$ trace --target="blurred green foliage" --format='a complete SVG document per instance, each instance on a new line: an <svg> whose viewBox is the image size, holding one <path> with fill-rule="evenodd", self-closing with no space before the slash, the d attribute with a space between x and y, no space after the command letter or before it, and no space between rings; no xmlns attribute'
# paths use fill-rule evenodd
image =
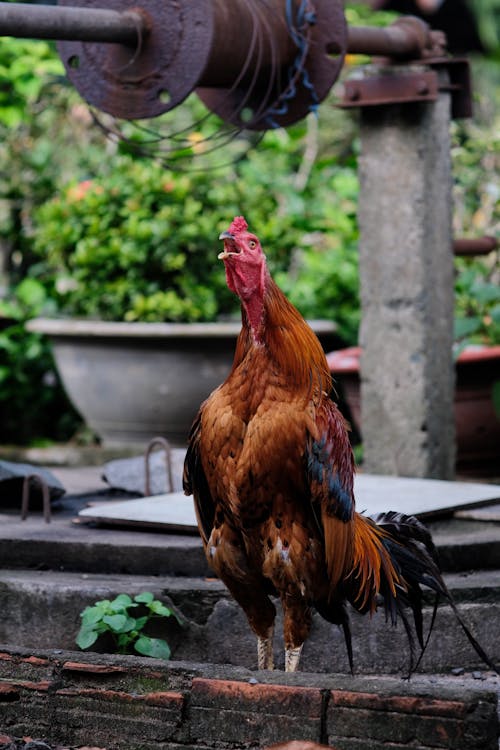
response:
<svg viewBox="0 0 500 750"><path fill-rule="evenodd" d="M216 256L220 248L217 237L235 215L243 213L260 237L271 265L291 297L302 306L305 315L335 319L346 342L355 338L358 319L355 197L358 183L353 167L341 166L332 158L314 166L308 184L300 193L293 187L294 161L300 166L300 134L279 132L269 134L260 150L250 153L246 160L217 171L195 171L168 175L160 165L123 155L115 160L112 172L88 181L70 184L35 212L32 233L34 251L40 256L30 272L44 283L59 312L65 315L98 317L110 320L210 321L238 314L237 300L226 286L223 268Z"/></svg>
<svg viewBox="0 0 500 750"><path fill-rule="evenodd" d="M485 235L500 238L500 64L491 60L475 60L472 66L474 98L474 117L469 120L456 121L452 123L452 157L454 180L453 232L455 237L480 237ZM455 337L460 348L469 343L500 345L500 249L480 258L457 258L455 262L456 270L455 293Z"/></svg>
<svg viewBox="0 0 500 750"><path fill-rule="evenodd" d="M48 78L62 76L64 72L63 65L48 43L42 42L34 44L30 41L19 39L10 38L7 40L3 39L0 54L0 123L10 128L16 128L30 118L30 109L39 99Z"/></svg>
<svg viewBox="0 0 500 750"><path fill-rule="evenodd" d="M39 314L42 308L49 309L50 304L44 287L36 280L27 278L14 289L8 301L0 300L0 439L4 442L21 444L39 439L64 440L72 436L81 421L69 403L60 385L47 340L38 334L29 332L25 327L25 321Z"/></svg>

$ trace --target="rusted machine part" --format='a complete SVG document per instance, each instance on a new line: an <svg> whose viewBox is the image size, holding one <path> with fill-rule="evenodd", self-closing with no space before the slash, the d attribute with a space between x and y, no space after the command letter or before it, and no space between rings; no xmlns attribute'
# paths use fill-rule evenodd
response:
<svg viewBox="0 0 500 750"><path fill-rule="evenodd" d="M148 19L149 32L146 36L139 34L135 45L105 44L97 42L60 41L57 46L69 78L85 100L99 109L120 118L133 119L157 116L177 106L196 86L209 58L213 21L208 0L180 4L174 0L140 0L140 13ZM123 11L123 0L105 0L109 10ZM81 0L83 8L95 9L102 5L102 0ZM61 0L61 6L71 5L71 0Z"/></svg>
<svg viewBox="0 0 500 750"><path fill-rule="evenodd" d="M238 127L254 130L264 130L272 127L289 125L301 119L326 97L341 71L347 46L347 29L344 16L343 3L338 0L313 0L308 5L309 14L315 18L307 30L300 30L300 37L306 37L307 52L294 71L294 65L301 53L296 44L290 45L291 30L285 25L285 0L275 1L276 12L266 15L266 24L259 29L255 27L254 32L262 34L262 43L275 45L274 35L278 32L277 38L288 38L287 45L281 47L287 54L275 55L274 65L249 66L246 74L241 76L229 86L223 87L216 81L210 82L204 74L197 91L204 104L224 120ZM227 64L223 55L220 59L222 65ZM214 67L211 60L207 72ZM295 0L294 9L300 4Z"/></svg>
<svg viewBox="0 0 500 750"><path fill-rule="evenodd" d="M414 60L440 56L446 52L446 35L441 31L432 30L422 19L412 16L403 16L387 27L382 28L374 27L348 27L348 34L347 51L352 54L360 54L391 58L397 60Z"/></svg>
<svg viewBox="0 0 500 750"><path fill-rule="evenodd" d="M498 248L498 241L495 237L487 236L479 238L463 238L455 239L453 243L453 250L455 255L464 256L473 256L486 255Z"/></svg>
<svg viewBox="0 0 500 750"><path fill-rule="evenodd" d="M402 65L385 69L377 74L357 75L344 81L342 95L338 105L342 108L373 107L383 105L416 103L436 100L440 92L449 92L451 100L451 114L454 119L470 117L472 113L472 95L470 73L468 60L462 58L440 57L417 61L412 66ZM440 75L440 71L445 71L447 76Z"/></svg>
<svg viewBox="0 0 500 750"><path fill-rule="evenodd" d="M307 77L292 82L293 92L284 106L279 97L289 86L289 70L299 54L286 20L286 3L296 9L303 0L272 0L264 4L259 0L200 0L182 4L174 0L140 0L140 8L130 9L148 19L148 34L139 28L136 45L74 41L59 41L58 48L69 78L84 98L101 110L122 118L137 119L156 116L174 108L196 88L205 104L227 121L240 127L259 130L270 127L267 110L278 102L274 116L274 125L287 125L301 119L310 109L312 91L318 103L325 97L340 72L346 47L347 33L341 0L310 0L307 5L308 17L314 17L306 59L301 61ZM123 10L123 0L105 0L110 10ZM97 9L103 0L82 0L82 8ZM61 0L61 6L69 6L72 0Z"/></svg>
<svg viewBox="0 0 500 750"><path fill-rule="evenodd" d="M171 449L170 445L166 439L162 437L154 437L149 443L146 449L145 456L145 496L147 497L151 495L151 483L150 460L151 454L156 447L159 446L163 449L165 456L167 483L167 492L173 492L173 477L171 457Z"/></svg>
<svg viewBox="0 0 500 750"><path fill-rule="evenodd" d="M139 10L128 10L121 12L101 8L61 7L50 5L36 5L25 3L1 2L0 7L0 28L2 35L8 35L20 38L28 38L121 43L135 46L140 35L148 32L147 19Z"/></svg>
<svg viewBox="0 0 500 750"><path fill-rule="evenodd" d="M434 101L437 97L439 88L437 75L432 71L426 71L414 72L406 71L395 75L388 74L360 79L349 79L344 82L342 108L350 108L373 105L377 106L398 103L407 103L419 101Z"/></svg>
<svg viewBox="0 0 500 750"><path fill-rule="evenodd" d="M42 477L37 474L33 474L26 476L23 482L22 493L21 518L22 521L26 520L28 516L30 491L33 480L39 483L42 492L43 506L43 513L45 522L50 524L51 518L50 495L48 486Z"/></svg>
<svg viewBox="0 0 500 750"><path fill-rule="evenodd" d="M302 118L322 101L339 75L346 51L389 57L394 60L409 59L427 60L438 57L445 51L445 38L442 32L431 31L422 19L404 16L388 28L346 28L342 0L210 0L197 0L181 3L176 0L139 0L140 6L124 7L123 0L106 0L107 9L101 9L102 0L78 0L82 4L74 8L69 0L61 0L58 7L0 2L0 34L59 39L58 47L69 78L85 99L102 111L127 119L154 117L174 108L196 88L204 103L225 121L242 128L259 130L288 125ZM369 91L366 104L375 102Z"/></svg>

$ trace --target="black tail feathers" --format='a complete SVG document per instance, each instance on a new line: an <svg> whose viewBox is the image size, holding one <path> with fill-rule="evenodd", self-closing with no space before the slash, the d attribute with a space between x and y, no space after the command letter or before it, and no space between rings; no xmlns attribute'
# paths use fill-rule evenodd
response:
<svg viewBox="0 0 500 750"><path fill-rule="evenodd" d="M466 636L480 658L491 669L500 674L499 668L493 663L465 623L444 581L438 564L436 551L430 532L417 518L391 511L372 516L371 519L383 533L382 541L401 580L401 584L397 585L395 596L386 580L382 578L380 592L383 598L386 614L393 624L400 617L408 635L410 647L410 674L416 670L423 656L432 631L439 600L444 599L449 605ZM424 641L422 609L422 584L436 593L433 612L427 637ZM407 614L408 608L412 609L415 631L420 647L420 655L415 662L415 647L412 629Z"/></svg>

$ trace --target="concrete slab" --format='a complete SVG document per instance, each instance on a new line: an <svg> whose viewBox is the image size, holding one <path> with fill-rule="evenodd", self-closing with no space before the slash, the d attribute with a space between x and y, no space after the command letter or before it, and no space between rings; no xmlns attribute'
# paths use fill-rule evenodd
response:
<svg viewBox="0 0 500 750"><path fill-rule="evenodd" d="M497 502L500 498L500 485L393 477L358 474L355 480L355 491L358 510L363 511L370 515L390 510L396 511L425 518L436 518L448 515L459 509L473 508ZM195 531L197 527L193 503L188 501L183 492L175 492L144 498L94 506L80 511L79 517L85 520L110 524L117 523L135 526L152 526L167 529L171 531Z"/></svg>
<svg viewBox="0 0 500 750"><path fill-rule="evenodd" d="M500 502L500 485L457 481L449 481L364 474L360 473L355 477L355 489L357 511L366 511L369 515L385 511L392 510L429 519L450 515L456 511L479 507Z"/></svg>
<svg viewBox="0 0 500 750"><path fill-rule="evenodd" d="M81 519L109 524L129 525L141 527L164 527L170 531L197 532L197 523L192 499L188 498L181 491L142 498L91 506L80 511L78 515Z"/></svg>
<svg viewBox="0 0 500 750"><path fill-rule="evenodd" d="M461 519L491 522L500 522L500 504L496 504L491 506L471 509L457 512L456 516Z"/></svg>

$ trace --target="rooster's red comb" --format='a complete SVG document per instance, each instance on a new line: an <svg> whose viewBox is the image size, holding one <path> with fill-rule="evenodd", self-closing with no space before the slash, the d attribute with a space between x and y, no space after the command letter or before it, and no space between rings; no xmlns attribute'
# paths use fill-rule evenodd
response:
<svg viewBox="0 0 500 750"><path fill-rule="evenodd" d="M246 231L248 228L248 224L243 216L236 216L229 227L229 232L235 234Z"/></svg>

